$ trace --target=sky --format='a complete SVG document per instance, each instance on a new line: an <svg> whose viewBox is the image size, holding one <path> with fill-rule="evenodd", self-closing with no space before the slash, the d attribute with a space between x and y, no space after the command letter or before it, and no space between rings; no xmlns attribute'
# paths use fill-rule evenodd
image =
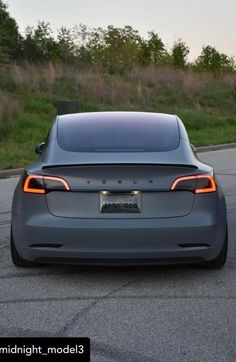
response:
<svg viewBox="0 0 236 362"><path fill-rule="evenodd" d="M148 31L153 30L158 33L169 50L175 41L182 39L190 48L189 60L193 60L200 54L203 45L210 45L215 47L219 51L236 58L236 22L235 18L236 10L236 0L65 0L6 0L10 14L15 18L20 28L23 33L27 25L36 26L38 21L50 22L52 30L56 30L63 26L72 27L81 23L88 25L90 27L106 27L110 24L120 28L125 25L129 25L138 30L142 36L146 37Z"/></svg>

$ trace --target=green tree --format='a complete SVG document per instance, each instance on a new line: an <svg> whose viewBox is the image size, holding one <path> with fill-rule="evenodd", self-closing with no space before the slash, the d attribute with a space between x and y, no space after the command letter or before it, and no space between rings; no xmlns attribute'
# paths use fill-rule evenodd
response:
<svg viewBox="0 0 236 362"><path fill-rule="evenodd" d="M148 32L148 34L149 37L147 43L151 60L151 63L158 64L160 64L163 56L165 55L166 51L165 47L163 42L157 33L153 31Z"/></svg>
<svg viewBox="0 0 236 362"><path fill-rule="evenodd" d="M194 69L201 71L211 71L215 74L225 73L234 71L235 69L235 65L234 58L228 56L223 53L218 52L215 48L208 45L209 46L203 46L201 54L197 59L194 65Z"/></svg>
<svg viewBox="0 0 236 362"><path fill-rule="evenodd" d="M76 50L76 46L74 40L73 30L68 29L65 27L61 27L58 32L57 37L57 42L56 46L57 50L56 49L58 59L62 62L67 64L69 63L73 63L75 60Z"/></svg>
<svg viewBox="0 0 236 362"><path fill-rule="evenodd" d="M72 30L74 46L74 51L76 62L81 65L102 64L102 54L104 47L104 30L101 28L97 28L91 29L84 24L80 24L79 26L75 26Z"/></svg>
<svg viewBox="0 0 236 362"><path fill-rule="evenodd" d="M87 60L91 59L90 60L91 63L94 64L98 65L103 64L104 60L105 42L104 38L105 36L105 30L99 27L99 28L90 29L87 34L86 50L87 56Z"/></svg>
<svg viewBox="0 0 236 362"><path fill-rule="evenodd" d="M130 26L125 26L122 28L116 28L111 25L104 31L104 36L102 44L102 57L103 65L108 69L110 73L119 72L123 72L128 70L139 63L139 53L141 45L141 38L137 30L134 29Z"/></svg>
<svg viewBox="0 0 236 362"><path fill-rule="evenodd" d="M176 42L175 42L173 47L171 51L171 53L173 64L175 67L184 69L185 68L186 68L188 64L187 57L189 53L189 48L181 39Z"/></svg>
<svg viewBox="0 0 236 362"><path fill-rule="evenodd" d="M56 41L52 35L52 31L49 24L43 22L39 22L36 28L30 27L26 27L25 37L23 43L23 52L24 56L27 60L35 62L54 61L58 60L58 45Z"/></svg>
<svg viewBox="0 0 236 362"><path fill-rule="evenodd" d="M1 0L0 1L0 62L6 62L16 60L21 57L21 43L22 39L20 35L18 30L18 26L16 22L9 14L7 10L7 5Z"/></svg>
<svg viewBox="0 0 236 362"><path fill-rule="evenodd" d="M144 39L142 39L140 43L139 59L138 60L139 65L146 66L151 64L152 63L151 56L151 52L149 48L146 40Z"/></svg>

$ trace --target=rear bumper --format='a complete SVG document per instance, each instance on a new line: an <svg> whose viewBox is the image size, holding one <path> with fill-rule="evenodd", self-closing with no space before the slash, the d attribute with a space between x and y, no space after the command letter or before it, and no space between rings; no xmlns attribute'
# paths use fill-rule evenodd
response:
<svg viewBox="0 0 236 362"><path fill-rule="evenodd" d="M192 213L184 217L156 219L78 219L55 217L49 214L33 216L24 223L20 217L14 216L12 223L14 240L18 251L21 257L27 260L41 262L75 263L82 264L147 264L188 263L214 259L219 253L223 245L226 226L226 217L221 217L216 220L207 213L196 215Z"/></svg>

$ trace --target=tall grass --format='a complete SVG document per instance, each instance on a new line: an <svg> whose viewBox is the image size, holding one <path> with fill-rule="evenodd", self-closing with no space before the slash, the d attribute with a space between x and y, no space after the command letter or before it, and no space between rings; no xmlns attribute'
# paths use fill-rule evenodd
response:
<svg viewBox="0 0 236 362"><path fill-rule="evenodd" d="M69 66L47 64L42 66L25 63L21 65L4 66L0 67L0 168L21 166L34 159L33 149L35 145L43 140L47 132L52 119L56 114L56 104L59 99L70 99L79 100L81 111L124 110L132 110L162 112L178 114L183 120L187 127L192 141L197 145L236 141L236 75L227 75L216 77L209 73L196 74L190 71L184 71L171 68L159 68L152 66L141 68L137 67L124 76L106 74L96 68L79 69L75 67Z"/></svg>
<svg viewBox="0 0 236 362"><path fill-rule="evenodd" d="M5 92L0 89L0 137L1 135L0 142L1 144L1 139L2 138L7 135L9 127L10 122L17 118L22 112L22 102L17 98L7 92Z"/></svg>

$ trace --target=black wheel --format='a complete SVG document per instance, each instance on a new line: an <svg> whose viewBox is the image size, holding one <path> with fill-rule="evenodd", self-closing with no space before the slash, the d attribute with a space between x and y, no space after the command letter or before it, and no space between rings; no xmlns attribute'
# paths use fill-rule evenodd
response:
<svg viewBox="0 0 236 362"><path fill-rule="evenodd" d="M201 265L202 267L210 269L217 269L223 267L225 263L227 258L228 242L228 231L226 227L226 229L225 238L223 246L221 251L218 256L214 259L207 261L203 262Z"/></svg>
<svg viewBox="0 0 236 362"><path fill-rule="evenodd" d="M13 237L12 229L11 231L10 239L11 243L11 254L12 260L15 266L25 268L35 267L36 265L36 263L29 261L23 259L18 253L16 249Z"/></svg>

